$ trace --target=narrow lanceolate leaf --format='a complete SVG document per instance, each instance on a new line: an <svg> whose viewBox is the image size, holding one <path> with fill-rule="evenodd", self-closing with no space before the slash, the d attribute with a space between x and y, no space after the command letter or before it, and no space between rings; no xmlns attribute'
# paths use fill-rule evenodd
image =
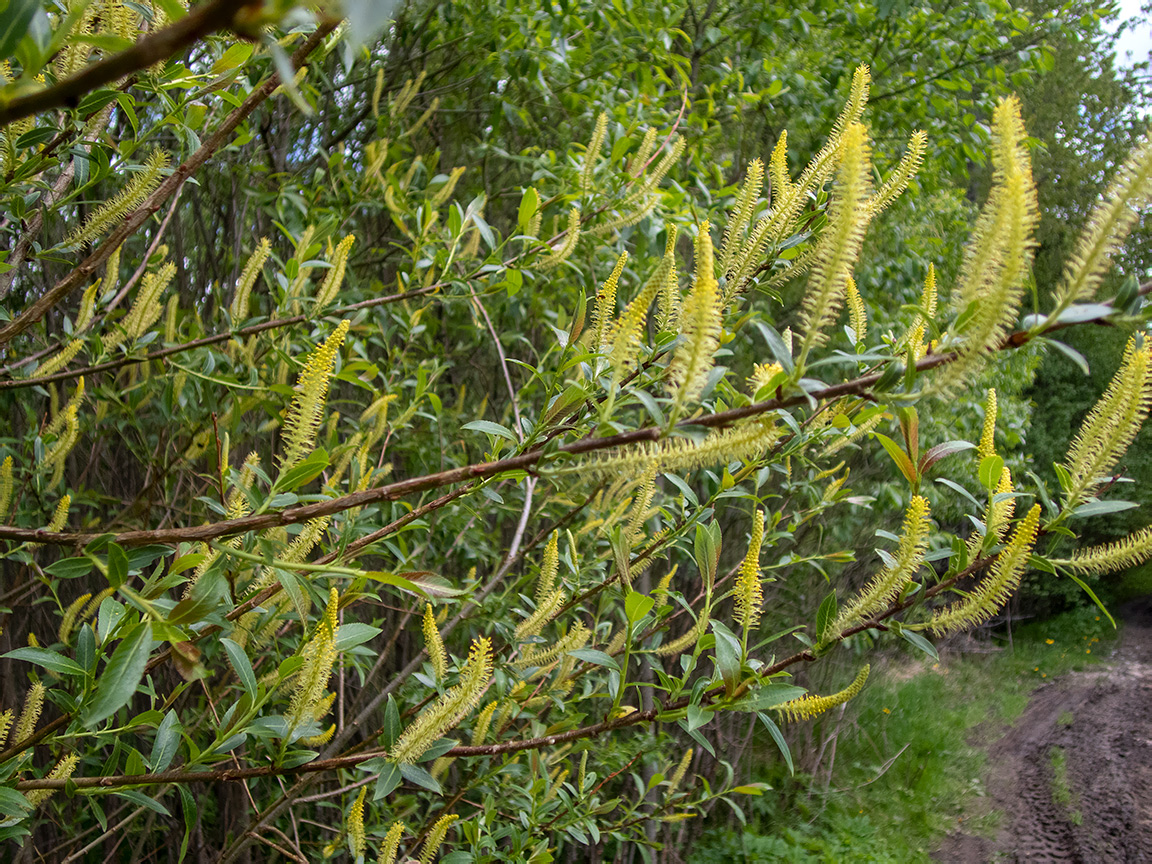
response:
<svg viewBox="0 0 1152 864"><path fill-rule="evenodd" d="M152 635L150 622L145 621L135 626L118 645L96 681L95 696L84 716L85 725L91 728L108 718L129 702L141 680L150 654Z"/></svg>

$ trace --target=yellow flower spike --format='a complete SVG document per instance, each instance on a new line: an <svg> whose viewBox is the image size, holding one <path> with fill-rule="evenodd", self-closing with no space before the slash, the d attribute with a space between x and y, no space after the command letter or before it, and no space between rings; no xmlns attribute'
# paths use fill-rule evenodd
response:
<svg viewBox="0 0 1152 864"><path fill-rule="evenodd" d="M598 116L591 140L586 148L580 183L582 191L587 192L592 188L592 181L595 169L603 144L606 135L608 116L606 112L601 112Z"/></svg>
<svg viewBox="0 0 1152 864"><path fill-rule="evenodd" d="M330 267L316 295L316 310L321 310L334 300L342 287L346 271L347 258L356 239L353 234L346 235L330 254Z"/></svg>
<svg viewBox="0 0 1152 864"><path fill-rule="evenodd" d="M365 798L368 786L363 786L350 809L347 821L347 832L350 851L354 860L362 859L366 851L367 842L364 821Z"/></svg>
<svg viewBox="0 0 1152 864"><path fill-rule="evenodd" d="M905 515L902 533L893 564L886 567L869 582L852 601L844 606L827 632L819 635L822 644L826 644L846 629L887 608L899 595L921 566L927 547L930 529L930 506L928 500L920 496L913 496Z"/></svg>
<svg viewBox="0 0 1152 864"><path fill-rule="evenodd" d="M1117 572L1138 566L1152 557L1152 525L1115 542L1077 550L1070 560L1060 560L1053 563L1063 564L1083 575Z"/></svg>
<svg viewBox="0 0 1152 864"><path fill-rule="evenodd" d="M39 377L53 374L61 370L73 360L80 351L84 344L84 339L77 338L72 340L62 349L54 355L46 360L37 367L34 374Z"/></svg>
<svg viewBox="0 0 1152 864"><path fill-rule="evenodd" d="M112 225L137 208L159 184L164 171L169 163L169 154L162 150L156 150L151 154L141 170L135 173L119 193L98 207L86 220L82 227L75 229L65 240L66 246L76 246L95 240Z"/></svg>
<svg viewBox="0 0 1152 864"><path fill-rule="evenodd" d="M377 860L377 864L395 864L399 844L403 836L405 830L405 826L403 822L395 822L390 827L385 837Z"/></svg>
<svg viewBox="0 0 1152 864"><path fill-rule="evenodd" d="M845 285L847 306L849 312L850 322L857 344L864 342L867 331L867 316L864 303L859 293L853 277L848 277Z"/></svg>
<svg viewBox="0 0 1152 864"><path fill-rule="evenodd" d="M562 588L558 588L545 598L543 603L539 604L533 613L515 628L515 637L520 640L537 635L550 620L556 615L566 598L565 593Z"/></svg>
<svg viewBox="0 0 1152 864"><path fill-rule="evenodd" d="M1066 490L1065 509L1071 509L1081 498L1102 481L1133 441L1152 407L1152 349L1147 342L1138 349L1134 337L1128 342L1121 365L1105 393L1089 413L1069 448L1064 464L1070 476L1070 488Z"/></svg>
<svg viewBox="0 0 1152 864"><path fill-rule="evenodd" d="M431 604L427 602L423 620L423 631L426 651L434 670L437 681L443 680L447 672L447 660L444 646L439 634Z"/></svg>
<svg viewBox="0 0 1152 864"><path fill-rule="evenodd" d="M604 348L609 354L614 383L618 383L625 375L635 367L649 308L662 291L666 290L669 274L675 270L674 248L676 230L673 226L669 231L669 237L664 256L637 296L628 304L623 313L604 337Z"/></svg>
<svg viewBox="0 0 1152 864"><path fill-rule="evenodd" d="M490 681L492 673L492 656L490 639L479 637L473 642L469 657L461 673L459 683L442 695L419 715L416 720L405 729L389 755L397 763L412 764L445 732L456 725L479 701Z"/></svg>
<svg viewBox="0 0 1152 864"><path fill-rule="evenodd" d="M287 470L300 462L312 451L324 410L330 377L338 350L342 345L349 329L349 321L344 319L329 338L310 355L298 379L293 400L288 410L284 425L284 454L281 461L281 470Z"/></svg>
<svg viewBox="0 0 1152 864"><path fill-rule="evenodd" d="M47 776L47 779L67 779L71 777L80 761L80 757L75 754L69 754L60 759ZM25 797L35 808L51 797L55 790L49 789L36 789L25 793Z"/></svg>
<svg viewBox="0 0 1152 864"><path fill-rule="evenodd" d="M27 693L23 709L16 724L13 740L14 743L22 742L33 734L42 710L46 689L42 682L35 682Z"/></svg>
<svg viewBox="0 0 1152 864"><path fill-rule="evenodd" d="M693 748L689 748L684 753L677 767L674 771L669 781L669 785L665 794L665 801L670 800L675 794L684 778L691 763L694 753Z"/></svg>
<svg viewBox="0 0 1152 864"><path fill-rule="evenodd" d="M7 741L7 736L13 722L13 711L9 709L0 714L0 747Z"/></svg>
<svg viewBox="0 0 1152 864"><path fill-rule="evenodd" d="M981 437L977 450L979 459L983 460L995 455L995 446L994 439L997 416L997 397L996 392L994 388L987 390L984 422Z"/></svg>
<svg viewBox="0 0 1152 864"><path fill-rule="evenodd" d="M1017 587L1028 562L1037 535L1041 508L1037 503L1018 525L1014 534L997 557L988 576L965 597L936 612L928 627L935 636L947 636L978 625L990 619L1008 600Z"/></svg>
<svg viewBox="0 0 1152 864"><path fill-rule="evenodd" d="M753 370L753 374L747 378L750 392L753 396L763 387L767 385L774 377L783 371L782 366L778 363L771 363L769 364L754 364Z"/></svg>
<svg viewBox="0 0 1152 864"><path fill-rule="evenodd" d="M763 187L764 169L763 162L758 158L749 162L747 173L738 193L725 231L718 263L718 271L722 274L728 275L738 250L743 244L743 235L750 223Z"/></svg>
<svg viewBox="0 0 1152 864"><path fill-rule="evenodd" d="M438 819L429 833L419 856L419 864L431 864L445 838L447 831L459 817L455 814L449 814Z"/></svg>
<svg viewBox="0 0 1152 864"><path fill-rule="evenodd" d="M459 180L466 171L466 167L460 166L452 169L446 181L436 192L429 201L433 208L437 208L443 205L451 196Z"/></svg>
<svg viewBox="0 0 1152 864"><path fill-rule="evenodd" d="M652 460L641 475L638 486L632 497L631 510L627 527L625 533L628 539L635 544L645 537L644 526L651 514L649 509L655 493L655 480L658 469L657 460Z"/></svg>
<svg viewBox="0 0 1152 864"><path fill-rule="evenodd" d="M722 312L714 268L714 258L709 222L700 225L695 244L695 280L684 302L681 314L681 330L685 338L676 350L668 368L668 388L673 397L672 417L678 417L683 408L699 399L714 363L722 329Z"/></svg>
<svg viewBox="0 0 1152 864"><path fill-rule="evenodd" d="M540 572L536 587L535 597L538 607L551 594L554 581L557 575L559 562L558 545L558 531L553 531L546 545Z"/></svg>
<svg viewBox="0 0 1152 864"><path fill-rule="evenodd" d="M85 593L77 598L65 609L58 632L58 637L60 642L67 644L79 613L84 605L91 599L91 593Z"/></svg>
<svg viewBox="0 0 1152 864"><path fill-rule="evenodd" d="M782 704L776 709L792 723L812 718L824 713L832 708L850 701L863 689L870 672L870 665L865 665L847 688L828 696L816 696L809 694Z"/></svg>
<svg viewBox="0 0 1152 864"><path fill-rule="evenodd" d="M63 427L56 442L44 457L44 465L53 469L53 475L49 482L49 488L54 488L61 482L66 458L78 441L79 434L78 411L79 405L75 402L70 402L59 416L63 417Z"/></svg>
<svg viewBox="0 0 1152 864"><path fill-rule="evenodd" d="M271 252L271 245L268 237L263 237L249 257L242 271L236 286L232 302L230 306L230 314L234 325L240 323L249 317L249 311L251 291L259 275Z"/></svg>
<svg viewBox="0 0 1152 864"><path fill-rule="evenodd" d="M764 531L765 515L763 510L757 509L754 514L749 546L737 579L734 593L735 597L735 619L744 631L754 630L759 624L763 599L759 561Z"/></svg>
<svg viewBox="0 0 1152 864"><path fill-rule="evenodd" d="M573 206L569 212L567 228L559 246L553 248L549 254L538 260L537 267L541 272L545 272L558 266L570 257L575 250L578 242L581 230L581 208Z"/></svg>
<svg viewBox="0 0 1152 864"><path fill-rule="evenodd" d="M782 130L771 155L769 165L770 189L772 205L775 209L790 194L791 181L788 173L787 158L787 130Z"/></svg>
<svg viewBox="0 0 1152 864"><path fill-rule="evenodd" d="M7 517L9 508L12 500L13 484L13 458L9 454L0 465L0 522L3 522Z"/></svg>
<svg viewBox="0 0 1152 864"><path fill-rule="evenodd" d="M871 191L870 174L870 149L865 128L855 121L846 128L841 147L840 163L829 221L818 242L809 280L809 288L802 306L801 320L804 332L799 349L798 366L803 367L811 350L824 344L828 337L825 330L836 318L845 295L846 285L858 257L869 218L869 212L865 204Z"/></svg>
<svg viewBox="0 0 1152 864"><path fill-rule="evenodd" d="M610 347L607 343L612 321L616 318L617 296L618 282L629 256L627 251L621 253L611 273L597 294L595 303L592 328L589 332L590 339L589 346L593 351L604 351Z"/></svg>
<svg viewBox="0 0 1152 864"><path fill-rule="evenodd" d="M500 703L497 699L486 705L478 714L471 738L471 742L472 746L478 746L483 744L489 730L493 716Z"/></svg>
<svg viewBox="0 0 1152 864"><path fill-rule="evenodd" d="M928 269L920 304L925 310L929 318L933 318L936 312L938 299L936 277L934 264L930 263Z"/></svg>
<svg viewBox="0 0 1152 864"><path fill-rule="evenodd" d="M325 696L328 683L338 653L335 647L335 635L339 598L337 590L333 587L330 591L328 604L312 638L304 647L302 654L304 664L298 673L289 711L289 728L294 729L304 723L314 719L318 707Z"/></svg>
<svg viewBox="0 0 1152 864"><path fill-rule="evenodd" d="M710 618L706 611L702 611L698 617L693 627L680 637L655 649L654 653L659 656L674 656L684 652L695 645L706 631ZM612 650L606 653L613 654Z"/></svg>
<svg viewBox="0 0 1152 864"><path fill-rule="evenodd" d="M900 162L880 188L868 201L869 210L873 216L883 211L904 192L922 164L926 148L927 136L924 131L918 130L912 134L905 153Z"/></svg>
<svg viewBox="0 0 1152 864"><path fill-rule="evenodd" d="M682 298L680 292L675 254L675 246L677 235L676 226L671 226L668 231L664 258L668 261L668 270L659 288L657 296L658 313L655 326L660 333L678 329L682 308Z"/></svg>
<svg viewBox="0 0 1152 864"><path fill-rule="evenodd" d="M529 646L521 654L514 664L519 670L533 666L540 667L545 666L571 651L581 649L588 641L591 634L583 622L578 622L569 629L567 634L550 646L538 645Z"/></svg>

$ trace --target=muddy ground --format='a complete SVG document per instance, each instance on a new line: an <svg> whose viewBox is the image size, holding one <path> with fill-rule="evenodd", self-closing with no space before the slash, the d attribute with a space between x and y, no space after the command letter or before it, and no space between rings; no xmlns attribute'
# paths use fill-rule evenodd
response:
<svg viewBox="0 0 1152 864"><path fill-rule="evenodd" d="M989 806L1004 814L996 838L952 834L934 857L949 864L978 864L982 862L1116 862L1152 862L1152 597L1120 609L1125 625L1117 648L1108 663L1062 677L1038 689L1016 724L990 747L986 781Z"/></svg>

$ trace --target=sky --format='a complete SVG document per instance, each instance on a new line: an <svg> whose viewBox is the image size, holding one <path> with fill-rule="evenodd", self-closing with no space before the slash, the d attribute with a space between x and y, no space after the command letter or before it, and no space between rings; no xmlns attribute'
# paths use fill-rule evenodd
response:
<svg viewBox="0 0 1152 864"><path fill-rule="evenodd" d="M1145 21L1140 27L1127 30L1117 45L1118 59L1119 65L1125 65L1147 59L1149 51L1152 50L1152 23ZM1141 0L1120 0L1121 14L1119 19L1123 20L1140 14ZM1126 55L1131 51L1131 57Z"/></svg>

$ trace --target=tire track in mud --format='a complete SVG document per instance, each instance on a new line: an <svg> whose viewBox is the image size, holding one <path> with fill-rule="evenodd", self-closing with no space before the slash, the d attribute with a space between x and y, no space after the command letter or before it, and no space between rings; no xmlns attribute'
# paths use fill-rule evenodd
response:
<svg viewBox="0 0 1152 864"><path fill-rule="evenodd" d="M989 749L987 789L992 805L1004 814L998 836L993 840L956 834L948 838L933 858L948 864L977 864L983 862L1102 864L1152 863L1152 597L1120 609L1125 625L1116 653L1107 664L1065 676L1038 689L1016 724Z"/></svg>

